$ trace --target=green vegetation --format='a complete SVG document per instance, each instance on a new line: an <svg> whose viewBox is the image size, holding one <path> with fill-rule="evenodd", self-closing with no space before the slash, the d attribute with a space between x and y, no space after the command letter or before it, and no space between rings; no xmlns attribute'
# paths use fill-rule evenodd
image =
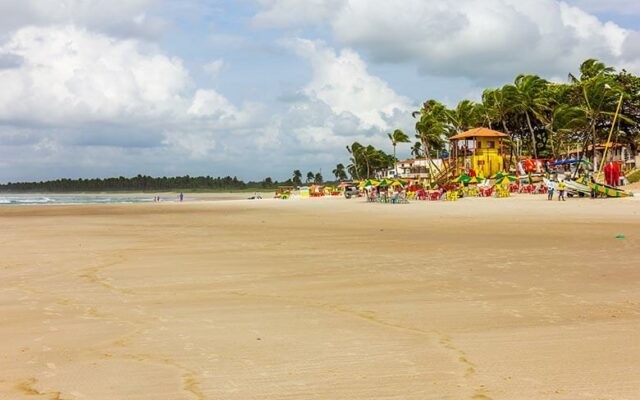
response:
<svg viewBox="0 0 640 400"><path fill-rule="evenodd" d="M479 103L467 99L460 101L453 110L434 99L426 100L421 108L412 115L417 119L415 129L417 141L411 148L411 154L416 157L424 157L429 160L440 155L449 137L475 127L483 127L501 131L509 135L507 142L513 157L517 142L523 155L535 158L559 158L570 149L585 148L606 142L620 97L623 101L612 140L628 147L632 154L637 154L640 137L640 78L623 70L619 72L594 59L590 59L581 64L579 77L569 74L568 83L549 82L535 75L518 75L512 84L485 90ZM348 149L351 163L347 169L354 179L370 178L378 171L394 165L396 144L409 142L395 139L389 134L393 148L394 156L388 156L372 147L355 142Z"/></svg>
<svg viewBox="0 0 640 400"><path fill-rule="evenodd" d="M58 193L71 192L102 192L106 191L113 192L117 191L128 192L159 192L170 191L227 192L238 191L245 192L271 190L280 185L292 185L291 180L280 182L274 181L269 176L260 182L244 182L234 177L214 178L209 176L192 177L188 176L178 177L161 177L157 178L141 175L130 178L123 177L102 179L98 178L92 179L62 179L40 182L27 182L0 184L0 192L54 192Z"/></svg>

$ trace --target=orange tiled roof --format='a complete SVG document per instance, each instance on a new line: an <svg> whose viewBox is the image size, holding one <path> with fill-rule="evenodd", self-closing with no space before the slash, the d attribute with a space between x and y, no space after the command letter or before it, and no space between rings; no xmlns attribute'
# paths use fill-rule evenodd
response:
<svg viewBox="0 0 640 400"><path fill-rule="evenodd" d="M504 137L508 137L508 135L504 133L492 130L485 128L475 128L465 132L455 135L449 138L451 140L457 140L470 138L477 137L496 137L500 138Z"/></svg>

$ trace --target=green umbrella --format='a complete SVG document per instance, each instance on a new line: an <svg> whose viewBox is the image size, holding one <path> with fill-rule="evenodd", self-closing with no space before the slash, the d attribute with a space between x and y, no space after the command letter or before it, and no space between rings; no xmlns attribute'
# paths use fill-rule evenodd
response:
<svg viewBox="0 0 640 400"><path fill-rule="evenodd" d="M480 176L475 176L477 177L471 177L468 182L468 183L473 184L479 184L483 182L484 182L485 178Z"/></svg>
<svg viewBox="0 0 640 400"><path fill-rule="evenodd" d="M472 178L465 174L463 174L452 180L453 183L466 183L470 182L471 179Z"/></svg>
<svg viewBox="0 0 640 400"><path fill-rule="evenodd" d="M393 186L394 181L384 178L386 179L382 179L379 184L380 187L386 187Z"/></svg>
<svg viewBox="0 0 640 400"><path fill-rule="evenodd" d="M509 183L512 183L518 180L518 178L517 177L509 176L505 175L498 179L497 178L496 184L501 185Z"/></svg>
<svg viewBox="0 0 640 400"><path fill-rule="evenodd" d="M490 177L492 179L500 179L506 176L508 176L508 173L502 171Z"/></svg>
<svg viewBox="0 0 640 400"><path fill-rule="evenodd" d="M375 180L371 179L369 179L360 183L360 188L374 187L379 185L379 182Z"/></svg>
<svg viewBox="0 0 640 400"><path fill-rule="evenodd" d="M391 186L402 186L404 187L409 182L399 179L397 179L393 181Z"/></svg>

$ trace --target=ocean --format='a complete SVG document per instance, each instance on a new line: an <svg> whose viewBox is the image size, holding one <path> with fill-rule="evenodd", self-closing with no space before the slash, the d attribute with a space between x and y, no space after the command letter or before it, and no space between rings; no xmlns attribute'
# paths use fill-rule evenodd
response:
<svg viewBox="0 0 640 400"><path fill-rule="evenodd" d="M144 203L153 202L153 196L139 195L44 195L12 194L0 195L0 206L7 205L45 205L58 204L62 205L67 204L111 204L134 203ZM161 198L161 202L176 201L176 197Z"/></svg>

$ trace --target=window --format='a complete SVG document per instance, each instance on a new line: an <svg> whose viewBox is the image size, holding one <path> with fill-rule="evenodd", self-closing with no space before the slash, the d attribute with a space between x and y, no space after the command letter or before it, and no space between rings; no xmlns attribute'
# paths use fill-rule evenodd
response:
<svg viewBox="0 0 640 400"><path fill-rule="evenodd" d="M490 149L494 149L495 147L495 141L487 141L487 148Z"/></svg>

